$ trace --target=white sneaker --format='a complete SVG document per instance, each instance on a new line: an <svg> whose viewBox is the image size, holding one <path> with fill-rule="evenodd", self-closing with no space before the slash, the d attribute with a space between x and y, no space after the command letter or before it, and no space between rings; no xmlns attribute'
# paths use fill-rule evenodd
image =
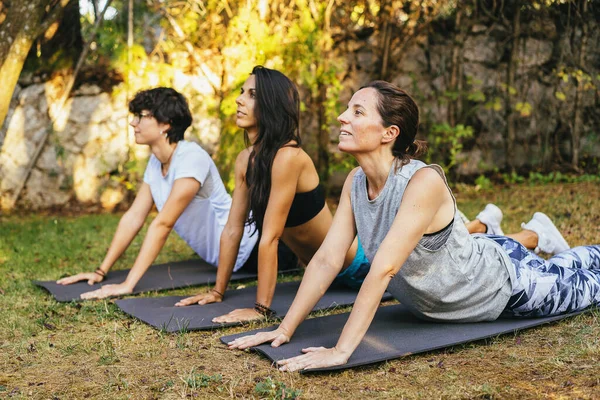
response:
<svg viewBox="0 0 600 400"><path fill-rule="evenodd" d="M505 235L500 227L503 216L503 214L499 207L495 205L490 203L476 216L476 219L487 226L486 234L501 235Z"/></svg>
<svg viewBox="0 0 600 400"><path fill-rule="evenodd" d="M530 230L534 232L538 235L538 245L535 250L537 254L540 250L549 254L556 254L569 249L570 247L559 231L548 216L541 212L536 212L528 223L522 223L521 225L522 229Z"/></svg>

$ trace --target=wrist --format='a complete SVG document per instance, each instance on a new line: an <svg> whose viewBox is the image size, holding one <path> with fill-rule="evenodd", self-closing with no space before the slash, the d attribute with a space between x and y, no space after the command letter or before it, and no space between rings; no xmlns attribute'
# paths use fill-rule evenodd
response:
<svg viewBox="0 0 600 400"><path fill-rule="evenodd" d="M276 316L276 312L267 306L261 303L255 301L255 305L254 310L258 313L267 318L270 318Z"/></svg>
<svg viewBox="0 0 600 400"><path fill-rule="evenodd" d="M104 280L105 276L106 276L106 272L101 269L102 268L98 268L93 272L97 281L101 281Z"/></svg>
<svg viewBox="0 0 600 400"><path fill-rule="evenodd" d="M223 299L224 297L224 290L223 292L218 290L219 289L213 288L209 291L212 293L218 296L219 296L220 299Z"/></svg>
<svg viewBox="0 0 600 400"><path fill-rule="evenodd" d="M346 360L350 357L353 352L353 350L347 349L339 345L336 345L334 348L337 353L344 356Z"/></svg>
<svg viewBox="0 0 600 400"><path fill-rule="evenodd" d="M277 329L281 331L281 333L291 339L295 331L296 330L287 328L286 327L283 322L282 322Z"/></svg>

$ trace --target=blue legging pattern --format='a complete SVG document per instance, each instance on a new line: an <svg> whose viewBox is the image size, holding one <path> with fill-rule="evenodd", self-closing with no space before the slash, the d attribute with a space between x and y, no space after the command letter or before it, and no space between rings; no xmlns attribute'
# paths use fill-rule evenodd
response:
<svg viewBox="0 0 600 400"><path fill-rule="evenodd" d="M581 246L557 254L546 260L527 250L524 246L512 239L505 236L487 235L501 245L508 254L516 271L517 281L513 283L512 295L502 315L504 317L538 317L555 315L582 310L592 305L600 305L600 246Z"/></svg>

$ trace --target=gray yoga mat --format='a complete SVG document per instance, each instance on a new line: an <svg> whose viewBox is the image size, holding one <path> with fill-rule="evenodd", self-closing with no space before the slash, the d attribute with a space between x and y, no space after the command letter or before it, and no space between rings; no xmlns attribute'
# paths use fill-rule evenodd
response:
<svg viewBox="0 0 600 400"><path fill-rule="evenodd" d="M491 322L465 323L451 323L431 322L420 320L410 313L403 305L398 304L390 306L380 307L367 333L346 364L341 366L300 371L307 373L341 370L375 363L483 339L537 326L579 314L580 312L545 318L501 319ZM290 342L277 348L273 348L268 344L259 345L253 349L263 354L273 362L302 354L302 348L323 346L329 348L335 346L350 313L335 315L309 319L303 322L296 331ZM221 341L225 344L239 337L255 333L275 329L273 327L222 337Z"/></svg>
<svg viewBox="0 0 600 400"><path fill-rule="evenodd" d="M227 291L223 302L204 305L192 305L185 307L174 307L175 303L185 297L179 296L173 296L153 298L137 298L117 300L116 305L124 312L156 328L171 332L193 330L205 330L228 326L239 325L239 323L223 324L216 324L211 321L214 317L220 316L238 308L250 308L254 306L256 295L256 287ZM313 310L329 309L338 306L353 305L358 291L334 284L325 294ZM287 312L292 303L299 286L300 282L277 283L273 305L271 307L276 313L276 318L282 318ZM385 293L383 300L391 299L391 295Z"/></svg>
<svg viewBox="0 0 600 400"><path fill-rule="evenodd" d="M138 283L134 289L133 294L151 291L157 291L216 283L216 268L200 259L155 265L151 266ZM33 281L34 284L44 288L52 294L58 302L81 301L80 294L97 289L104 285L122 283L125 279L130 270L110 271L102 282L91 286L85 281L69 285L59 285L54 281ZM246 280L256 278L256 273L246 273L241 271L232 274L231 281ZM297 269L280 270L280 273L297 271Z"/></svg>

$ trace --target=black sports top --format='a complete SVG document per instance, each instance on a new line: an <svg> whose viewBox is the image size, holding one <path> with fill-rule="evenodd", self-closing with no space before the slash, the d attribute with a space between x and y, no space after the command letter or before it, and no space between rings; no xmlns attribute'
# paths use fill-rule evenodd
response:
<svg viewBox="0 0 600 400"><path fill-rule="evenodd" d="M301 225L309 221L317 215L322 210L325 205L325 193L323 187L319 184L316 188L308 192L296 193L293 200L285 225L285 227L293 227Z"/></svg>

